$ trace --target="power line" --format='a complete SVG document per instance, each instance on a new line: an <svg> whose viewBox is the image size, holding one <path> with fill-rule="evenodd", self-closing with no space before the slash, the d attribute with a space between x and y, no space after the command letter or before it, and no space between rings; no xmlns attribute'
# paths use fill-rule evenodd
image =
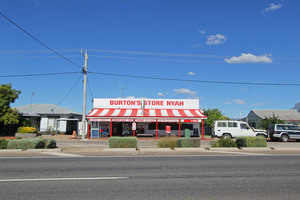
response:
<svg viewBox="0 0 300 200"><path fill-rule="evenodd" d="M87 85L90 93L92 97L93 100L94 98L94 96L91 90L91 89L88 79L87 80Z"/></svg>
<svg viewBox="0 0 300 200"><path fill-rule="evenodd" d="M24 56L22 57L0 57L0 59L19 59L34 58L56 58L61 56L30 56L24 57ZM70 55L68 56L63 56L66 57L82 57L79 55Z"/></svg>
<svg viewBox="0 0 300 200"><path fill-rule="evenodd" d="M164 61L181 62L188 62L205 63L224 63L226 62L214 61L205 61L189 60L176 60L164 59L148 58L144 58L128 57L122 57L112 56L108 56L92 55L88 55L94 57L112 58L123 59L140 60L147 60L160 61Z"/></svg>
<svg viewBox="0 0 300 200"><path fill-rule="evenodd" d="M55 73L51 73L35 74L30 74L14 75L1 75L0 77L4 78L13 77L26 77L41 76L47 76L60 75L71 74L75 74L82 73L81 71L79 72L67 72Z"/></svg>
<svg viewBox="0 0 300 200"><path fill-rule="evenodd" d="M145 55L149 55L154 56L152 55L159 56L164 56L181 57L204 57L221 58L226 58L231 56L224 56L214 55L210 55L192 54L184 54L166 53L148 52L132 51L128 51L112 50L94 49L88 49L88 51L111 53L128 54Z"/></svg>
<svg viewBox="0 0 300 200"><path fill-rule="evenodd" d="M76 66L81 68L83 67L79 65L67 58L62 55L49 47L38 39L25 30L10 19L1 12L0 11L0 15L1 15L7 20L18 28L26 34L37 42L51 51L62 58Z"/></svg>
<svg viewBox="0 0 300 200"><path fill-rule="evenodd" d="M0 51L0 54L24 54L39 53L49 53L49 50L14 50L12 51ZM59 52L77 52L81 50L82 49L77 48L79 49L54 49L54 51Z"/></svg>
<svg viewBox="0 0 300 200"><path fill-rule="evenodd" d="M56 106L51 109L53 109L62 103L65 98L70 94L73 89L77 84L82 77L82 73L79 77L79 78L74 84L71 88L67 93Z"/></svg>
<svg viewBox="0 0 300 200"><path fill-rule="evenodd" d="M222 84L241 85L250 85L269 86L300 86L300 83L294 83L296 84L288 83L260 83L242 82L234 82L220 81L216 81L198 80L184 79L166 78L160 77L142 76L132 75L116 74L110 73L94 72L90 72L90 71L87 73L94 74L99 74L109 76L114 76L132 78L148 79L157 80L173 81L190 82L205 83Z"/></svg>
<svg viewBox="0 0 300 200"><path fill-rule="evenodd" d="M233 56L223 55L214 55L196 54L191 54L173 53L168 53L150 52L132 51L111 50L98 49L87 49L90 51L95 52L112 53L123 54L148 55L153 56L153 55L158 56L162 56L181 57L197 57L214 58L229 58ZM300 58L300 57L271 57L274 59L282 59L299 60Z"/></svg>

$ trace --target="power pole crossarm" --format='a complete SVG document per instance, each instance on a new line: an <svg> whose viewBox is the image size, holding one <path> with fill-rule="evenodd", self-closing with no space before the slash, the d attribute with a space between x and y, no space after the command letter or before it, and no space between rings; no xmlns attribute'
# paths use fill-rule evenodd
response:
<svg viewBox="0 0 300 200"><path fill-rule="evenodd" d="M82 140L85 140L86 128L86 96L87 80L87 62L88 58L87 51L86 49L85 54L82 53L82 49L81 51L81 53L84 57L85 61L85 63L82 70L83 70L84 77L84 81L83 96L83 108L82 125Z"/></svg>

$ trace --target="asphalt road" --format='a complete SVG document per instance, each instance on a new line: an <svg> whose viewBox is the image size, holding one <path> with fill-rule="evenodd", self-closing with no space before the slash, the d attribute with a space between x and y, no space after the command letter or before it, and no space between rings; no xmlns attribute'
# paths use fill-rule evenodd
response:
<svg viewBox="0 0 300 200"><path fill-rule="evenodd" d="M67 199L139 199L243 199L273 199L300 199L300 155L244 156L227 156L160 156L138 157L108 157L46 158L0 158L0 199L17 199L21 200L46 199L56 200Z"/></svg>

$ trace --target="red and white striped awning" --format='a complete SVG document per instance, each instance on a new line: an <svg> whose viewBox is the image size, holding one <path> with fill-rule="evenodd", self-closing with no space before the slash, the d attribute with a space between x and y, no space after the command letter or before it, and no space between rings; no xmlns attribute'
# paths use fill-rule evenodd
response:
<svg viewBox="0 0 300 200"><path fill-rule="evenodd" d="M145 119L150 119L148 118L157 119L163 119L161 118L168 119L202 119L207 117L198 109L143 109L145 110L139 109L126 109L104 108L94 108L87 116L87 118L118 118Z"/></svg>

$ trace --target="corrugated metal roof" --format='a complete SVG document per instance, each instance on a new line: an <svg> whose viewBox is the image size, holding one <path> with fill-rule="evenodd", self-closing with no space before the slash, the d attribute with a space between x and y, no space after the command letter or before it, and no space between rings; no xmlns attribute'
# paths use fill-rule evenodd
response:
<svg viewBox="0 0 300 200"><path fill-rule="evenodd" d="M300 113L298 111L294 110L252 110L257 116L263 119L267 117L273 117L273 115L274 115L280 119L286 121L299 121L300 119Z"/></svg>
<svg viewBox="0 0 300 200"><path fill-rule="evenodd" d="M67 114L81 115L83 114L75 111L51 104L30 104L32 105L27 105L15 107L19 112L23 113L24 116L38 116L42 114L56 114L60 115Z"/></svg>

